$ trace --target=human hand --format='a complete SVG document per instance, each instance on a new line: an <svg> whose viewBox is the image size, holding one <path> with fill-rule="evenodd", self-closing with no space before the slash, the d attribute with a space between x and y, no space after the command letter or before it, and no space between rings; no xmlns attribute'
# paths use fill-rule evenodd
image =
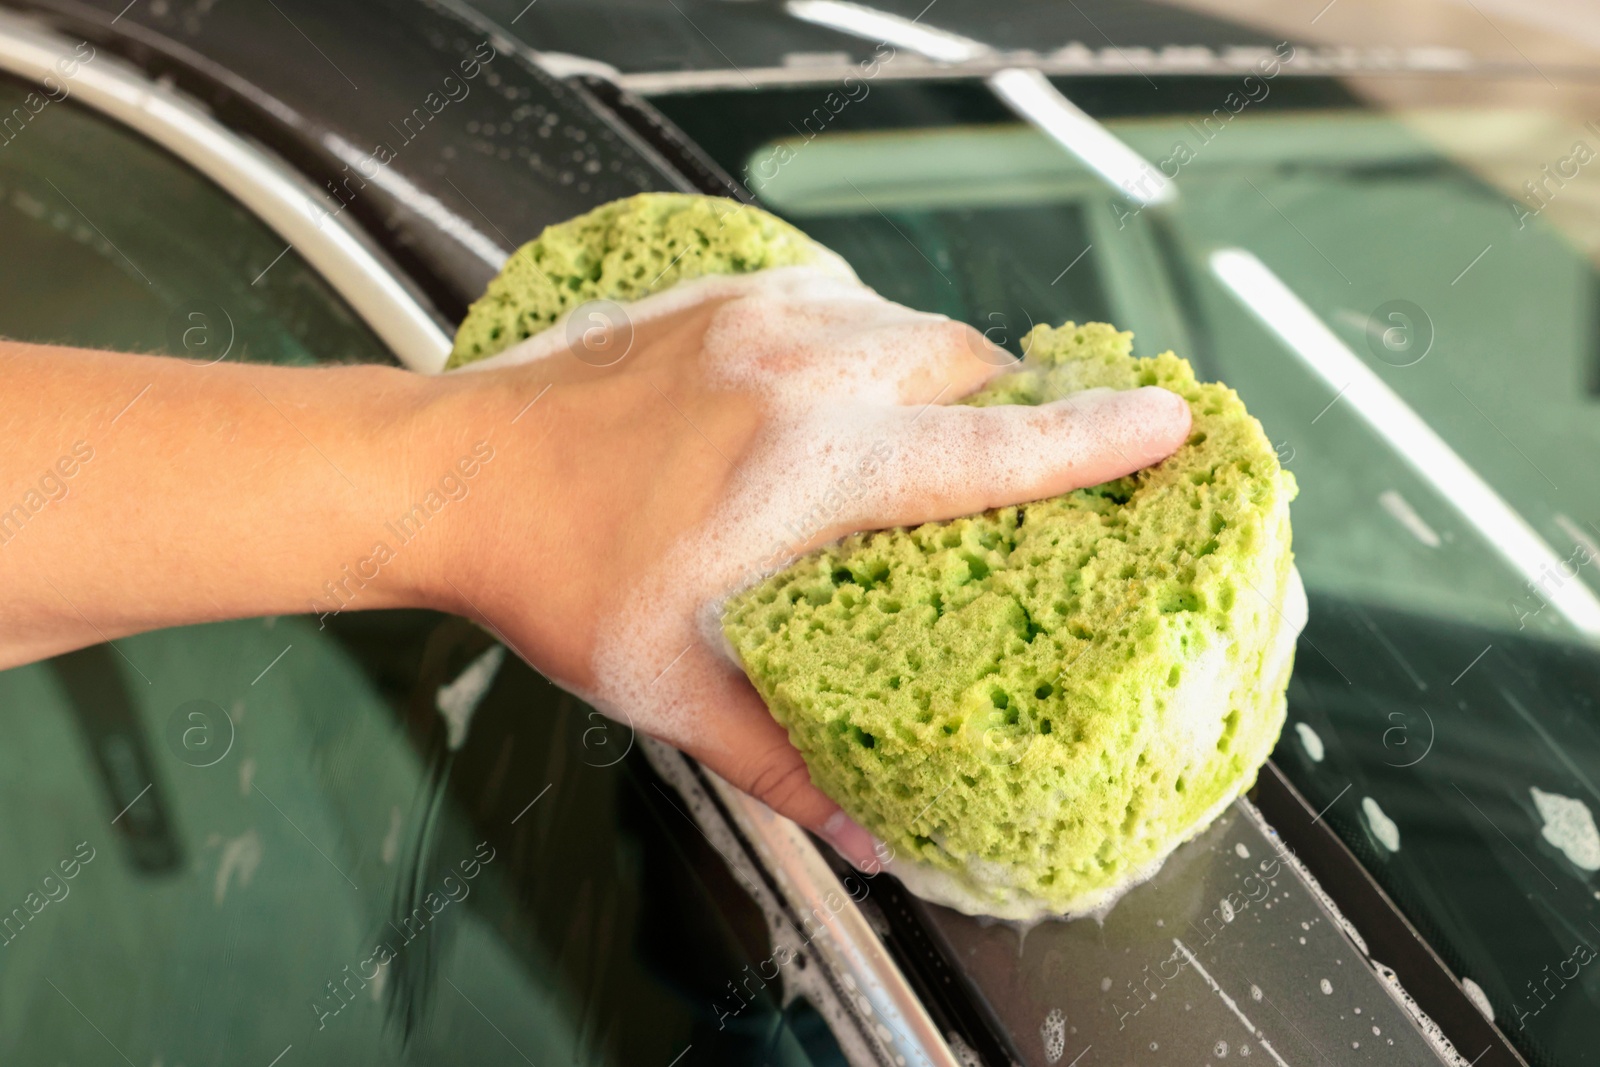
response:
<svg viewBox="0 0 1600 1067"><path fill-rule="evenodd" d="M892 304L854 282L815 269L785 268L691 283L612 312L614 329L577 338L558 328L445 380L416 436L424 454L453 455L481 437L495 441L493 477L478 480L470 520L452 524L435 555L429 600L492 626L526 659L610 716L684 749L733 784L822 836L858 865L871 862L873 840L811 783L804 762L725 649L716 617L726 596L803 553L853 531L945 519L1102 483L1165 458L1187 438L1188 404L1162 389L1082 393L1041 407L945 407L1005 369L1004 356L968 326Z"/></svg>

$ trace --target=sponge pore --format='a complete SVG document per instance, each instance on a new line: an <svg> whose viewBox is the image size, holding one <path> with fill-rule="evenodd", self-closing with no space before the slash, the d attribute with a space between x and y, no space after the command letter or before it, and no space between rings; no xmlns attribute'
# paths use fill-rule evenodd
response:
<svg viewBox="0 0 1600 1067"><path fill-rule="evenodd" d="M1188 363L1170 354L1133 359L1130 334L1097 322L1032 331L1022 366L964 402L975 405L1044 403L1086 388L1161 385L1189 401L1194 423L1188 442L1165 461L1127 477L1063 496L946 522L856 535L813 553L727 602L722 625L746 672L808 762L814 781L894 851L890 867L920 894L967 911L1013 918L1094 911L1146 876L1253 781L1282 727L1294 623L1283 623L1282 605L1292 583L1288 504L1297 490L1262 430L1230 388L1197 381Z"/></svg>

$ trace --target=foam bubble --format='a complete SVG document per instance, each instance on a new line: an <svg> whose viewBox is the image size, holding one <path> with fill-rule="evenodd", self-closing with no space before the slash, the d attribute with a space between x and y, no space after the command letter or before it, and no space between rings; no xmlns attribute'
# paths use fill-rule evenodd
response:
<svg viewBox="0 0 1600 1067"><path fill-rule="evenodd" d="M1544 824L1540 833L1552 845L1564 853L1570 862L1584 871L1600 871L1600 833L1589 808L1580 800L1558 794L1545 792L1533 786L1530 792Z"/></svg>
<svg viewBox="0 0 1600 1067"><path fill-rule="evenodd" d="M728 596L773 572L836 531L881 526L885 517L921 518L928 497L1016 502L1026 499L1035 485L1101 451L1105 440L1127 440L1130 415L1141 399L1101 389L1038 407L955 408L915 405L903 394L907 382L926 378L931 399L951 357L971 359L970 327L894 304L838 271L803 266L697 279L625 306L634 325L717 301L701 345L701 369L714 386L755 395L767 416L762 434L738 461L723 503L608 611L592 665L594 684L580 695L615 718L625 712L647 732L701 752L721 747L701 726L700 710L725 703L745 683L719 626L720 607ZM546 358L565 349L567 330L560 323L497 356L468 366L466 372ZM791 526L822 502L842 498L821 527L795 534ZM871 456L873 473L862 486L862 458ZM854 495L838 492L841 484L859 489Z"/></svg>
<svg viewBox="0 0 1600 1067"><path fill-rule="evenodd" d="M915 895L972 914L986 914L1033 925L1047 919L1090 917L1101 923L1114 905L1127 893L1155 876L1172 851L1207 828L1239 796L1237 790L1227 793L1149 863L1125 872L1123 880L1086 899L1081 909L1063 914L1052 909L1043 901L1016 889L1005 876L1005 868L970 862L961 876L905 857L897 857L884 868L898 877ZM1275 606L1279 627L1260 679L1285 679L1291 665L1296 639L1308 618L1308 604L1298 569L1291 566ZM1169 698L1191 716L1210 716L1219 704L1211 680L1189 670ZM1221 707L1229 707L1225 690Z"/></svg>
<svg viewBox="0 0 1600 1067"><path fill-rule="evenodd" d="M1468 998L1484 1017L1491 1023L1495 1020L1495 1014L1488 998L1481 986L1470 978L1464 977L1460 981L1464 991Z"/></svg>
<svg viewBox="0 0 1600 1067"><path fill-rule="evenodd" d="M1324 759L1325 751L1323 743L1320 737L1311 726L1303 722L1296 722L1295 728L1301 743L1308 757L1314 762L1320 763Z"/></svg>
<svg viewBox="0 0 1600 1067"><path fill-rule="evenodd" d="M1395 822L1387 816L1376 800L1369 796L1362 799L1361 809L1368 827L1375 838L1391 853L1398 852L1400 848L1400 831Z"/></svg>

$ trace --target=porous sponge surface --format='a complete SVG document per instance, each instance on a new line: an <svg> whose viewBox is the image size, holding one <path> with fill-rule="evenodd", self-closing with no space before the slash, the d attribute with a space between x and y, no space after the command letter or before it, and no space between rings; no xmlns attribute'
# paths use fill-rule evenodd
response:
<svg viewBox="0 0 1600 1067"><path fill-rule="evenodd" d="M967 400L971 404L1040 404L1085 388L1160 385L1185 397L1194 413L1192 435L1173 457L1126 478L1043 501L950 521L858 535L816 552L728 602L722 625L745 670L808 762L815 782L893 849L896 858L935 872L933 895L965 910L1018 918L1093 910L1139 879L1253 781L1284 723L1285 660L1272 658L1291 561L1288 507L1297 486L1236 394L1221 384L1197 382L1188 362L1169 354L1133 359L1130 336L1105 324L1067 325L1032 332L1023 366Z"/></svg>
<svg viewBox="0 0 1600 1067"><path fill-rule="evenodd" d="M549 227L515 252L468 313L459 329L447 367L452 368L492 356L552 326L570 309L595 299L634 300L669 288L681 280L717 274L736 274L773 267L809 264L831 255L796 228L762 210L727 199L676 193L645 193L606 204L573 219Z"/></svg>

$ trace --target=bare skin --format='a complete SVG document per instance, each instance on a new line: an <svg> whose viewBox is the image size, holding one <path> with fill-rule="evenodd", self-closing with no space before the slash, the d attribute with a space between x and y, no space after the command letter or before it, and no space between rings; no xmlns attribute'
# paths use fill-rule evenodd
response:
<svg viewBox="0 0 1600 1067"><path fill-rule="evenodd" d="M0 622L0 668L18 665L131 633L205 621L313 611L422 607L457 613L484 623L550 678L583 694L605 690L595 663L607 627L634 591L651 583L675 546L703 535L736 490L741 470L794 428L763 392L717 379L705 365L707 331L750 307L718 299L640 323L626 359L602 369L563 352L521 365L434 378L376 366L303 369L225 363L201 367L174 359L0 342L0 583L9 595ZM959 420L979 457L1003 466L1017 418L1060 454L1029 480L959 484L940 479L938 463L914 469L915 484L891 485L792 548L800 553L857 529L920 523L1051 495L1116 477L1169 455L1189 434L1188 405L1159 389L1117 395L1088 435L1073 409L938 409L939 420ZM678 720L621 707L638 729L683 747L731 782L824 837L858 864L871 862L872 840L810 782L803 761L747 681L708 641L690 610L676 609L661 625L686 643L672 675L696 695L693 730ZM1000 371L970 328L923 316L896 326L921 356L901 367L896 394L908 413L970 392ZM431 493L447 502L404 544L387 525ZM780 371L788 355L779 336L770 347ZM915 444L913 421L892 422Z"/></svg>

